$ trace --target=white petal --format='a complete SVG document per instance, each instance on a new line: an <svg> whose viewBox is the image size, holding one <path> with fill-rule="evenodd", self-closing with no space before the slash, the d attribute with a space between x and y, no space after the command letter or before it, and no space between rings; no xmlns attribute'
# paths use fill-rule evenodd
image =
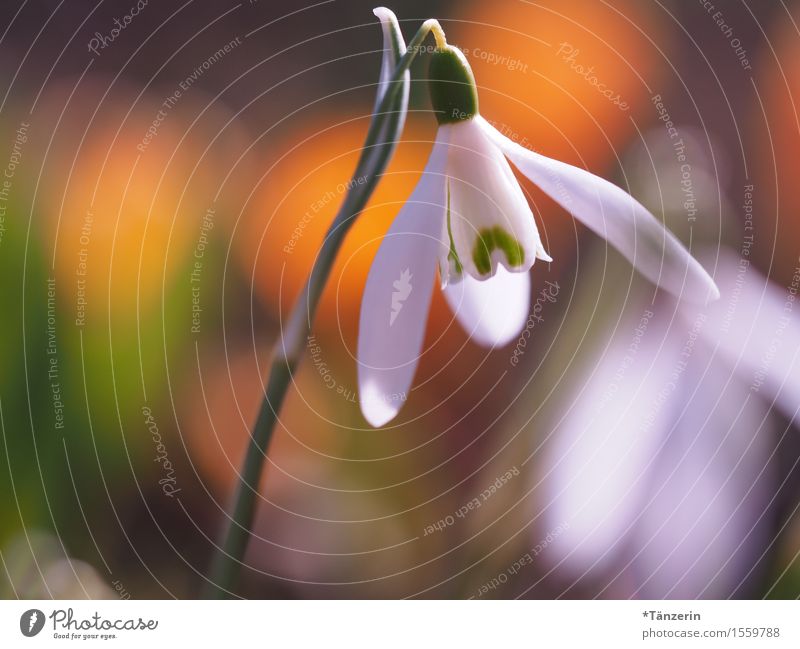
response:
<svg viewBox="0 0 800 649"><path fill-rule="evenodd" d="M487 280L481 281L466 275L459 281L449 283L444 290L446 300L462 326L472 339L487 347L503 346L519 335L528 317L530 301L530 277L528 272L511 273L499 266L496 275Z"/></svg>
<svg viewBox="0 0 800 649"><path fill-rule="evenodd" d="M575 217L618 249L649 280L680 298L700 304L704 304L719 297L719 293L712 279L675 236L670 232L644 207L622 189L611 183L582 169L543 156L527 149L505 137L480 116L474 120L498 147L499 146L521 172Z"/></svg>
<svg viewBox="0 0 800 649"><path fill-rule="evenodd" d="M440 240L445 209L445 182L444 169L447 145L446 134L440 132L423 175L411 196L401 209L383 240L371 267L363 294L359 325L358 356L359 397L362 413L373 426L382 426L396 415L406 398L413 379L422 345L438 258L448 244Z"/></svg>
<svg viewBox="0 0 800 649"><path fill-rule="evenodd" d="M465 271L477 279L484 279L493 275L500 264L513 271L526 271L532 266L537 256L550 261L542 246L537 227L528 203L502 152L489 140L473 119L442 127L451 130L447 170L448 175L450 232L456 252ZM497 236L502 236L508 243L503 251Z"/></svg>
<svg viewBox="0 0 800 649"><path fill-rule="evenodd" d="M406 52L406 45L395 14L389 9L385 7L379 7L373 10L374 15L380 20L383 33L383 54L377 94L373 113L377 110L384 95L399 59L395 52L402 54ZM403 76L403 87L401 91L401 100L399 108L401 121L398 127L398 133L402 132L408 105L410 85L410 71L406 71Z"/></svg>
<svg viewBox="0 0 800 649"><path fill-rule="evenodd" d="M722 299L708 309L709 323L702 333L711 345L717 348L725 362L749 385L754 396L758 393L769 400L796 424L800 424L800 305L797 300L799 277L787 288L779 287L758 272L747 260L725 250L708 253L709 262L717 257Z"/></svg>

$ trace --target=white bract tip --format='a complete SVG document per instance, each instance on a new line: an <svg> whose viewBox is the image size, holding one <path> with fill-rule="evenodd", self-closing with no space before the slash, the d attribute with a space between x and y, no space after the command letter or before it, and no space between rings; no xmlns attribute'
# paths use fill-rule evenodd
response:
<svg viewBox="0 0 800 649"><path fill-rule="evenodd" d="M400 58L406 51L406 45L395 14L389 9L385 7L378 7L373 10L374 15L380 20L383 36L383 53L377 93L373 113L377 111L395 71ZM410 87L410 73L407 69L402 76L402 88L399 106L394 109L399 110L401 117L397 132L401 134L407 110Z"/></svg>

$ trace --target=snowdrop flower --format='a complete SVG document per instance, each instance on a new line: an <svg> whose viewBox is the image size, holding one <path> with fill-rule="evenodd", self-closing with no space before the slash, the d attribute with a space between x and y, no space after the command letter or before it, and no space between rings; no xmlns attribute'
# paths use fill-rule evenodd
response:
<svg viewBox="0 0 800 649"><path fill-rule="evenodd" d="M443 292L457 319L475 341L488 347L504 345L519 334L528 316L530 284L528 272L536 260L552 261L543 246L532 211L512 171L509 162L579 220L618 249L650 280L681 298L700 303L719 297L714 282L682 245L656 218L622 189L586 171L532 152L502 135L479 114L477 90L472 71L462 52L447 44L440 28L433 28L438 47L430 59L429 94L439 125L437 136L420 181L383 240L368 276L361 307L358 348L360 406L365 417L374 426L381 426L396 416L410 388L420 352L437 268Z"/></svg>
<svg viewBox="0 0 800 649"><path fill-rule="evenodd" d="M797 285L781 290L730 252L713 253L724 298L704 311L682 310L683 322L664 301L633 305L632 316L616 327L600 357L575 370L590 378L581 383L580 395L565 402L540 466L544 469L541 522L535 538L558 526L566 529L541 557L546 568L554 572L570 597L574 586L591 596L689 599L753 596L763 557L774 540L776 490L784 479L775 452L786 429L782 416L800 424L800 318L793 310Z"/></svg>

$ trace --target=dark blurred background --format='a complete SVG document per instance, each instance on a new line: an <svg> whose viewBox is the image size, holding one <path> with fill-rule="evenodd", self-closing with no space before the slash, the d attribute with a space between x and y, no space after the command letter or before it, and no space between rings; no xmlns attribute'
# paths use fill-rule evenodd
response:
<svg viewBox="0 0 800 649"><path fill-rule="evenodd" d="M360 294L380 238L421 172L436 130L425 87L426 56L414 62L410 115L401 144L374 198L351 232L328 285L314 328L315 359L308 354L289 393L270 452L255 531L238 595L250 597L796 597L800 592L796 414L795 315L780 309L798 274L800 11L798 2L602 0L411 1L392 6L408 40L425 18L438 17L452 43L466 50L479 84L482 115L533 149L614 180L651 208L724 284L726 251L746 262L756 301L723 291L722 318L744 348L779 330L780 346L763 370L788 367L779 379L753 390L758 369L726 359L714 343L693 355L677 389L659 398L670 377L652 368L675 362L690 326L681 323L677 307L646 284L618 254L523 179L553 264L533 269L533 300L549 280L560 285L558 300L548 303L516 366L509 363L513 348L488 351L472 344L436 295L416 384L398 420L382 431L369 428L357 409L355 352ZM228 509L245 443L259 403L268 353L344 194L369 124L383 45L372 3L340 0L310 3L121 0L110 2L5 2L0 23L0 183L0 358L0 594L12 597L197 598ZM648 345L615 383L643 310L657 311ZM753 411L725 418L744 402ZM609 384L618 408L605 407ZM475 497L482 505L457 515Z"/></svg>

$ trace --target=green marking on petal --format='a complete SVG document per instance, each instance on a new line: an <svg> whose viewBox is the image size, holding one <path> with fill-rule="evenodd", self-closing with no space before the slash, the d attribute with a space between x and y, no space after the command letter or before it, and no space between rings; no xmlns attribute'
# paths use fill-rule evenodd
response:
<svg viewBox="0 0 800 649"><path fill-rule="evenodd" d="M504 252L508 265L512 268L521 267L524 262L524 251L520 243L509 233L500 226L495 226L491 228L482 229L479 233L472 254L473 261L479 273L487 276L491 271L491 257L494 250L498 249Z"/></svg>
<svg viewBox="0 0 800 649"><path fill-rule="evenodd" d="M449 238L449 243L450 249L448 257L453 263L455 270L458 275L461 275L463 271L463 266L456 251L452 234L450 216L451 215L450 208L450 191L449 180L447 183L447 197L446 220Z"/></svg>

